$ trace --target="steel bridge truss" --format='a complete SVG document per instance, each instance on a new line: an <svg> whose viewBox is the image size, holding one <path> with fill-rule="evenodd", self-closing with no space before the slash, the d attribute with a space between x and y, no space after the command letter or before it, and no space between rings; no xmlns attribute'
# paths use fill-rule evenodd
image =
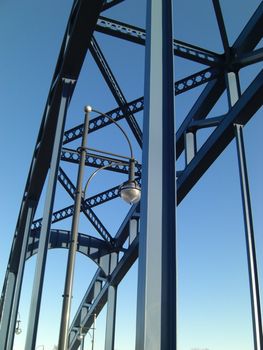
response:
<svg viewBox="0 0 263 350"><path fill-rule="evenodd" d="M75 0L71 12L47 100L42 122L36 144L17 223L1 298L1 311L0 349L12 349L25 261L33 255L37 255L36 270L26 344L27 349L35 348L47 250L51 248L69 248L70 231L51 228L52 224L72 216L74 211L73 205L55 211L53 207L57 181L74 201L76 187L63 168L63 162L79 164L79 153L68 147L69 143L81 138L84 125L78 125L69 130L64 130L67 110L75 88L85 56L89 50L113 96L118 107L105 112L115 121L125 120L139 146L145 145L142 164L136 164L136 178L143 183L141 204L131 208L116 234L108 231L100 218L96 215L93 208L118 198L118 187L114 187L83 200L81 210L101 238L96 238L85 233L79 233L78 251L90 258L97 264L98 268L86 292L70 327L69 350L79 349L80 341L78 335L81 326L86 334L92 325L94 312L98 315L107 303L107 316L105 350L114 350L116 301L117 287L140 254L141 260L139 267L139 290L138 323L136 349L152 350L151 342L158 345L157 349L175 349L176 320L171 313L176 314L176 285L174 277L176 273L175 250L167 252L169 261L160 260L160 274L154 274L156 281L151 281L151 258L147 249L156 250L155 259L161 258L171 244L175 246L175 228L171 223L175 218L175 209L231 141L236 138L243 199L250 281L255 350L263 350L261 315L255 248L242 129L262 106L263 86L263 69L241 95L239 76L240 69L263 60L263 48L256 48L262 38L263 4L261 3L232 46L229 45L219 0L212 0L225 53L219 54L172 38L170 1L148 0L147 25L146 30L102 16L103 11L119 4L124 0ZM146 45L146 59L150 68L145 83L145 95L132 101L126 99L95 37L97 32L139 45ZM177 130L175 139L169 129L173 130L173 103L174 97L204 84L203 90ZM97 168L107 165L107 171L128 174L128 163L118 165L118 159L113 156L102 155L89 151L86 157L86 166ZM173 55L208 67L179 81L173 82ZM159 306L163 297L168 299L171 311L163 309L150 320L146 317L149 312L147 305L153 302L147 292L147 283L157 287L161 284ZM156 155L158 163L163 165L153 175L151 171L154 160L148 156L156 150L150 133L155 129L160 130L160 144L161 154ZM160 184L161 208L172 208L167 217L152 204L150 191L152 183ZM226 90L228 98L228 112L223 115L208 116L214 106ZM104 114L90 120L89 134L113 124ZM48 183L43 217L35 219L35 213L46 178ZM204 128L210 129L211 133L201 147L197 148L197 133ZM163 118L155 118L152 108L153 98L157 92ZM178 170L170 166L183 152L185 156L185 167ZM152 242L146 233L151 230L161 237L160 250ZM176 185L174 198L163 184L169 177ZM136 113L144 111L144 133L136 120ZM156 215L158 230L147 218ZM175 142L176 155L170 151ZM168 279L166 272L173 261ZM166 326L159 327L161 317ZM161 57L159 64L153 56ZM174 291L172 296L168 295L168 290ZM166 25L160 26L163 20Z"/></svg>

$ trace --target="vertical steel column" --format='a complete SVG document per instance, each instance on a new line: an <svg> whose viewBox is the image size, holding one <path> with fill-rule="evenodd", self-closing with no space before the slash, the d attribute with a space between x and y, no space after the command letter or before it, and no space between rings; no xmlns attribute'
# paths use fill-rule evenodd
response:
<svg viewBox="0 0 263 350"><path fill-rule="evenodd" d="M238 74L237 72L233 72L231 71L226 73L226 80L228 99L229 107L231 107L236 103L239 98L241 94L240 84Z"/></svg>
<svg viewBox="0 0 263 350"><path fill-rule="evenodd" d="M244 145L243 136L242 130L243 126L238 124L233 125L235 129L239 166L240 178L242 197L244 221L245 226L246 240L247 253L248 265L250 288L251 299L252 317L253 325L254 347L255 350L263 350L262 324L259 288L257 266L256 252L255 245L253 224L251 204L250 197L248 177Z"/></svg>
<svg viewBox="0 0 263 350"><path fill-rule="evenodd" d="M107 311L106 326L105 345L104 349L107 350L114 350L115 333L116 315L116 307L117 291L117 287L112 285L110 285L108 289Z"/></svg>
<svg viewBox="0 0 263 350"><path fill-rule="evenodd" d="M185 134L184 140L185 142L185 162L186 166L189 164L194 157L196 153L197 148L196 139L196 132L194 131L187 131Z"/></svg>
<svg viewBox="0 0 263 350"><path fill-rule="evenodd" d="M26 220L25 225L22 246L21 253L20 253L18 269L16 279L16 284L14 294L10 323L8 332L7 337L7 342L6 347L2 347L6 350L13 350L13 345L16 323L20 297L23 277L26 257L28 241L31 231L31 227L35 211L35 202L29 201Z"/></svg>
<svg viewBox="0 0 263 350"><path fill-rule="evenodd" d="M116 316L116 312L117 290L117 286L113 285L110 285L108 289L107 304L106 328L105 341L105 343L104 350L114 350L115 334ZM112 273L118 262L118 254L114 253L111 253L110 273Z"/></svg>
<svg viewBox="0 0 263 350"><path fill-rule="evenodd" d="M9 328L11 314L14 295L14 293L16 285L16 274L12 271L9 270L7 273L6 278L5 292L2 298L4 298L3 302L3 306L1 322L0 333L0 343L1 349L4 349L6 345Z"/></svg>
<svg viewBox="0 0 263 350"><path fill-rule="evenodd" d="M51 221L53 209L58 170L62 145L66 115L69 100L71 96L71 88L74 82L68 79L63 79L62 84L62 92L59 111L51 160L48 183L43 216L39 242L36 265L33 286L28 325L25 349L34 349L35 347L38 324L44 277L48 245L49 241Z"/></svg>
<svg viewBox="0 0 263 350"><path fill-rule="evenodd" d="M175 212L176 208L175 175L174 117L173 56L172 42L173 38L172 31L172 0L147 0L147 26L145 74L145 105L143 139L142 199L141 204L141 225L139 247L137 318L136 341L136 350L176 350L176 233Z"/></svg>
<svg viewBox="0 0 263 350"><path fill-rule="evenodd" d="M27 212L26 221L20 225L17 233L17 237L22 237L21 242L19 246L19 251L15 252L20 256L14 256L15 262L12 264L12 260L9 265L16 265L12 268L9 266L9 272L8 272L6 289L3 298L4 298L2 315L0 331L0 349L11 349L14 337L15 327L18 307L23 276L25 261L25 257L28 239L30 232L31 227L30 222L31 224L34 214L33 205L31 202L26 204L24 202L22 206L24 209L27 205Z"/></svg>
<svg viewBox="0 0 263 350"><path fill-rule="evenodd" d="M252 213L248 177L244 144L242 130L243 126L238 124L234 124L234 127L236 139L240 178L242 197L243 210L246 239L246 247L247 251L248 267L250 288L251 304L253 328L254 348L256 350L263 350L262 321L260 303L260 298L257 267L257 262L255 245ZM228 98L230 107L232 107L237 101L241 94L238 74L235 72L228 72L226 77L228 90Z"/></svg>

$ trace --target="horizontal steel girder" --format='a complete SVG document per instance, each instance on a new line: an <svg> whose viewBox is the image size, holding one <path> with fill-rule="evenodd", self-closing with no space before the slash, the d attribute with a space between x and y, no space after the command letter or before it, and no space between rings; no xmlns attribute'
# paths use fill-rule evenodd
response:
<svg viewBox="0 0 263 350"><path fill-rule="evenodd" d="M216 68L209 68L198 72L178 81L175 84L175 95L177 95L213 80L222 75L221 71ZM93 132L100 129L112 124L112 121L103 115L97 117L90 120L89 133ZM63 144L66 144L79 138L82 136L83 128L83 124L79 125L66 131L64 135L64 140ZM139 112L144 109L144 97L141 97L128 103L125 108L126 110L126 114L132 113L134 114ZM107 114L116 121L126 118L121 108L117 108L106 113Z"/></svg>
<svg viewBox="0 0 263 350"><path fill-rule="evenodd" d="M100 16L96 26L96 30L105 34L109 35L130 41L138 44L145 45L146 33L144 29L111 19L104 17ZM222 65L223 61L222 57L218 54L208 50L203 49L199 47L182 42L183 41L174 40L174 54L180 57L184 58L210 66Z"/></svg>
<svg viewBox="0 0 263 350"><path fill-rule="evenodd" d="M113 123L112 121L105 116L104 115L100 115L100 116L94 118L90 120L89 129L89 133L93 132ZM66 144L79 138L82 136L83 128L83 124L81 124L65 132L64 136L64 140L63 144ZM128 103L128 105L126 109L128 112L128 110L132 112L132 113L136 113L143 110L143 97L141 97ZM124 118L125 117L120 107L115 109L110 111L105 114L109 115L113 120L118 121Z"/></svg>
<svg viewBox="0 0 263 350"><path fill-rule="evenodd" d="M108 157L102 156L95 154L91 153L87 153L86 160L86 166L88 166L96 168L100 168L106 166L108 167L104 170L107 170L120 173L127 174L129 173L129 166L128 162L119 159ZM76 164L80 164L79 163L80 156L78 152L73 150L64 148L61 155L61 160L72 163ZM135 175L139 177L141 176L141 164L136 163L135 166L136 172L135 170ZM125 163L127 164L122 164Z"/></svg>
<svg viewBox="0 0 263 350"><path fill-rule="evenodd" d="M79 233L77 251L92 259L95 263L99 265L100 258L111 252L107 243L103 240L81 233ZM50 249L63 248L68 249L70 244L71 236L71 232L67 230L55 229L51 229L49 244L48 248ZM28 259L38 252L38 248L39 240L39 236L40 230L32 230L31 233L27 250L26 259Z"/></svg>
<svg viewBox="0 0 263 350"><path fill-rule="evenodd" d="M244 92L240 98L236 103L224 117L220 123L200 149L192 160L178 178L177 183L178 188L177 191L178 205L199 179L228 145L234 137L234 133L233 124L236 123L243 125L247 123L262 105L263 83L263 69L261 71L250 85Z"/></svg>
<svg viewBox="0 0 263 350"><path fill-rule="evenodd" d="M88 218L96 229L99 234L107 241L112 241L112 238L91 208L102 204L111 200L119 197L119 186L116 186L108 190L97 194L85 200L82 210L84 212L84 216L87 212L91 214ZM64 219L71 217L73 214L74 209L74 205L70 205L53 213L52 218L52 223L55 223ZM58 177L59 182L63 185L64 189L69 193L72 198L75 192L75 187L69 179L64 171L60 167ZM42 219L41 218L34 221L32 225L32 230L37 230L41 227L41 223ZM141 181L139 177L135 180L140 184ZM86 209L89 208L89 211Z"/></svg>

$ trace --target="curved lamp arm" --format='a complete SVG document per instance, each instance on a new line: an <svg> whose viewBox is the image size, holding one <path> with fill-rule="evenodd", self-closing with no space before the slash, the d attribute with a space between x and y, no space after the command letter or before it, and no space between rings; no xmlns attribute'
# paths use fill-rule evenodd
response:
<svg viewBox="0 0 263 350"><path fill-rule="evenodd" d="M140 200L141 196L141 191L140 187L134 178L134 163L135 163L134 159L130 159L129 170L129 177L128 181L124 182L119 188L119 194L122 198L125 201L131 204L135 204L136 203ZM87 189L90 183L90 182L97 173L113 165L126 165L126 163L118 162L113 162L111 163L106 165L99 168L91 174L87 181L83 191L83 198L85 201L86 193ZM133 167L131 172L131 166Z"/></svg>
<svg viewBox="0 0 263 350"><path fill-rule="evenodd" d="M94 109L91 106L92 111L93 111L106 117L114 123L121 131L125 137L128 143L130 149L131 159L134 159L133 151L131 143L129 139L129 138L124 130L113 118L106 114Z"/></svg>
<svg viewBox="0 0 263 350"><path fill-rule="evenodd" d="M112 166L113 165L127 165L127 163L117 162L113 162L111 163L110 163L97 169L91 174L86 183L83 191L83 199L85 200L87 188L88 188L90 182L97 173L100 172L100 171Z"/></svg>

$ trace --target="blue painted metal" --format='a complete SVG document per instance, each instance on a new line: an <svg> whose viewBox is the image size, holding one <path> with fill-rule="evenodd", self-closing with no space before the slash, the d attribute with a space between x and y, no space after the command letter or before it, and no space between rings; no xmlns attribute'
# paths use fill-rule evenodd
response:
<svg viewBox="0 0 263 350"><path fill-rule="evenodd" d="M195 156L197 151L196 132L192 130L185 133L185 147L184 145L185 151L185 161L186 167L190 162Z"/></svg>
<svg viewBox="0 0 263 350"><path fill-rule="evenodd" d="M133 205L120 227L115 237L115 247L116 251L124 251L123 257L121 258L116 266L113 264L108 272L108 278L104 281L105 283L101 292L97 297L95 301L94 296L94 285L96 281L105 275L101 269L97 270L85 294L77 312L72 322L70 329L70 343L69 350L78 349L80 342L77 336L77 332L81 323L84 328L84 331L87 332L92 323L93 315L94 311L98 317L98 315L106 303L108 298L108 288L112 285L117 286L128 271L138 256L138 236L140 228L139 227L139 205ZM130 236L128 249L123 249L123 245ZM83 309L85 309L85 313L83 314Z"/></svg>
<svg viewBox="0 0 263 350"><path fill-rule="evenodd" d="M184 135L191 123L197 120L205 119L211 110L226 88L224 78L223 76L219 76L217 80L209 82L198 98L180 126L176 133L176 143L177 159L179 158L184 149ZM262 23L263 17L263 4L261 3L235 42L232 47L233 56L240 55L252 50L260 41L263 35Z"/></svg>
<svg viewBox="0 0 263 350"><path fill-rule="evenodd" d="M127 174L129 173L129 162L124 161L116 158L103 156L96 154L94 154L89 152L86 154L86 158L85 165L97 168L99 168L107 166L106 170ZM69 149L63 148L61 156L61 160L77 164L79 163L79 153L73 150ZM141 164L140 164L136 162L135 165L135 170L136 168L135 175L137 176L141 176Z"/></svg>
<svg viewBox="0 0 263 350"><path fill-rule="evenodd" d="M111 285L110 284L108 288L107 303L106 330L105 339L105 343L104 350L114 350L115 335L116 317L116 311L117 291L117 286Z"/></svg>
<svg viewBox="0 0 263 350"><path fill-rule="evenodd" d="M249 65L263 61L263 48L260 48L247 53L238 55L236 59L234 60L233 65L239 69Z"/></svg>
<svg viewBox="0 0 263 350"><path fill-rule="evenodd" d="M116 121L118 121L124 118L125 116L128 117L128 110L132 113L136 113L142 110L143 110L144 103L143 101L143 97L141 97L137 99L130 102L125 106L126 114L124 114L121 108L117 108L110 111L105 114L108 115L113 119ZM101 115L90 120L89 131L89 133L93 132L113 123L111 120L104 115ZM83 124L81 124L65 132L65 137L64 144L65 144L74 140L80 137L81 137L81 133L83 132Z"/></svg>
<svg viewBox="0 0 263 350"><path fill-rule="evenodd" d="M226 30L220 4L220 0L213 0L213 4L217 20L220 33L225 53L226 59L228 61L230 57L230 48Z"/></svg>
<svg viewBox="0 0 263 350"><path fill-rule="evenodd" d="M222 121L212 133L207 140L198 151L195 157L187 167L181 172L177 182L177 197L178 205L186 195L209 167L217 158L234 137L233 123L239 123L245 125L261 106L262 105L263 83L263 70L262 70L226 115Z"/></svg>
<svg viewBox="0 0 263 350"><path fill-rule="evenodd" d="M79 329L80 321L81 311L84 307L88 308L87 312L81 320L81 324L85 327L86 332L89 330L93 322L93 316L95 312L97 316L100 313L107 301L108 293L108 289L111 284L118 285L129 270L135 261L138 255L138 238L137 236L125 252L122 258L112 273L109 277L110 281L107 279L100 285L100 289L97 291L96 298L94 296L94 289L96 282L101 281L100 274L101 271L99 270L95 273L94 277L90 284L89 288L85 294L70 328L70 333L69 350L77 350L80 344L80 342L77 336L77 330Z"/></svg>
<svg viewBox="0 0 263 350"><path fill-rule="evenodd" d="M141 216L141 226L139 242L138 285L137 308L136 341L136 350L155 350L159 349L176 350L176 345L176 237L175 214L176 207L175 194L175 162L174 127L174 102L172 26L172 2L168 0L153 0L147 2L147 27L145 71L145 100L143 152Z"/></svg>
<svg viewBox="0 0 263 350"><path fill-rule="evenodd" d="M105 241L109 243L111 246L113 239L111 235L102 223L98 217L90 207L88 201L83 198L81 198L81 210ZM61 183L67 192L68 192L72 199L74 199L76 191L76 188L70 180L64 171L63 171L61 167L59 170L58 177L59 182ZM68 207L66 211L70 212L71 215L68 215L68 217L74 214L74 206L71 206L70 209ZM53 214L55 217L59 215L58 212L57 212Z"/></svg>
<svg viewBox="0 0 263 350"><path fill-rule="evenodd" d="M100 263L105 255L111 253L114 248L109 249L109 245L105 241L83 233L79 233L78 238L78 242L77 251L82 254L89 258L93 261L100 267L102 267ZM68 249L70 241L70 230L55 229L51 229L49 242L48 249L57 249L59 248ZM37 254L39 242L39 238L40 230L31 231L31 243L27 247L26 259L30 259L33 255Z"/></svg>
<svg viewBox="0 0 263 350"><path fill-rule="evenodd" d="M220 69L212 67L198 72L178 81L174 83L175 89L175 95L178 95L217 78L223 78L223 74ZM107 114L116 121L118 121L132 114L138 113L144 109L144 97L141 97L128 103L123 107L126 112L127 113L123 113L122 108L117 108L111 111L107 112ZM102 115L90 120L89 133L93 132L112 124L112 121L105 117ZM83 128L83 124L79 125L66 131L65 134L65 138L63 143L66 144L79 138L82 136ZM215 94L213 89L207 97L207 101L211 100L211 95ZM211 106L215 101L212 99Z"/></svg>
<svg viewBox="0 0 263 350"><path fill-rule="evenodd" d="M26 349L34 349L35 347L38 325L40 307L44 277L47 252L51 222L57 178L60 157L67 109L71 92L72 84L74 84L73 80L65 79L63 83L60 108L58 118L55 136L55 140L51 160L48 187L46 195L43 218L40 235L39 246L37 257L31 302L26 341Z"/></svg>
<svg viewBox="0 0 263 350"><path fill-rule="evenodd" d="M243 135L242 128L243 130L243 125L237 124L235 122L234 127L237 149L237 154L238 158L240 179L242 198L244 221L246 240L246 244L248 264L249 279L251 300L251 306L253 327L254 345L254 350L261 350L263 347L262 324L262 320L260 302L259 282L257 268L257 261L255 245L253 222L250 195L248 175L247 168ZM228 72L226 76L228 91L228 97L230 108L237 102L241 95L240 84L238 74L234 72Z"/></svg>
<svg viewBox="0 0 263 350"><path fill-rule="evenodd" d="M239 80L238 73L236 72L231 71L226 73L226 81L228 100L229 108L232 108L235 103L237 102L241 95L240 83Z"/></svg>
<svg viewBox="0 0 263 350"><path fill-rule="evenodd" d="M186 168L177 173L178 203L182 200L208 168L236 135L239 155L244 165L242 128L262 105L263 79L262 70L241 97L236 72L246 65L262 61L262 49L255 49L263 35L263 3L259 7L230 50L220 6L219 0L213 1L225 53L221 55L186 43L173 40L171 35L171 54L207 65L209 68L191 75L175 83L173 92L177 95L204 83L207 85L179 128L176 135L177 158L185 150ZM30 200L38 202L49 168L54 140L61 94L61 80L64 76L77 80L95 25L98 31L140 44L145 44L146 33L143 29L103 17L96 22L100 11L116 5L123 0L94 1L75 0L73 5L52 83L26 186L10 257L0 305L1 327L8 327L4 314L17 307L20 279L23 266L23 253L26 236L22 232L28 216L27 208ZM107 330L106 347L111 348L114 340L114 293L110 293L120 282L138 256L138 242L137 231L131 228L138 226L139 214L135 212L123 223L119 232L112 240L105 227L90 208L116 198L117 187L100 193L86 200L82 205L83 210L105 240L96 240L79 234L79 251L89 256L89 247L98 244L95 261L102 267L95 275L71 328L71 336L70 349L77 349L79 344L76 331L81 323L88 327L92 324L94 312L98 314L107 301L112 305ZM248 189L246 170L242 169L241 174L247 243L255 345L256 350L262 349L261 320L252 219ZM167 170L172 171L167 164L174 164L167 156L172 148L172 137L168 137L171 143L167 149L163 148L162 140L168 136L162 124L159 128L155 124L156 140L160 137L161 148L151 145L161 161L156 174L144 182L145 192L152 190L152 183L163 180ZM111 111L114 120L120 120L144 109L144 97L127 103L123 94L115 85L116 81L111 73L103 76L110 81L110 86L122 106ZM173 241L168 243L164 236L159 250L155 242L148 241L150 248L157 249L160 266L155 266L158 279L163 274L166 283L168 273L174 278L174 272L162 267L168 265L161 254L166 244L173 246ZM226 88L228 94L229 112L224 115L205 119ZM35 220L28 247L28 254L35 253L39 244L41 220ZM60 230L56 232L52 231L47 247L68 246L68 234ZM199 129L212 127L216 128L200 149L196 151L195 136ZM82 136L83 126L79 125L64 134L64 145ZM89 133L109 125L112 121L100 116L91 120ZM73 206L63 209L52 214L52 223L72 215ZM152 90L156 93L156 102L163 95L159 93L168 81L162 77L156 85L150 81ZM59 171L58 179L72 197L74 186L70 186L70 180ZM152 295L152 300L160 300L163 294L167 300L171 297L165 283L161 289L156 289L157 296ZM164 100L168 110L157 104L152 115L160 108L159 116L165 116L169 120L171 103ZM123 257L112 271L110 266L115 254L111 249L123 250ZM171 325L166 334L162 327L161 334L156 336L161 341L165 336L169 341L175 320L171 317ZM156 209L159 226L164 227L169 220L160 218L163 213ZM160 196L159 206L165 211L170 199ZM147 263L140 273L140 280L149 276ZM163 327L167 327L166 308L159 309L164 320ZM142 202L142 211L144 211L142 232L145 232L145 209L148 203ZM146 95L145 110L147 116L151 103ZM167 5L169 0L158 1L154 0L157 6ZM151 140L152 129L146 129L146 140ZM153 164L152 157L148 163L144 157L144 169ZM101 63L106 72L109 67L104 57ZM154 201L150 201L147 210L151 211L154 207ZM160 192L164 195L167 191L162 183ZM140 251L140 260L144 260L146 255ZM126 239L129 245L126 251L123 246ZM162 343L162 348L169 349L169 345ZM165 60L165 56L150 59ZM14 312L12 319L12 330L15 321ZM73 84L69 98L70 100L75 84ZM78 161L68 158L62 154L65 160ZM171 302L171 309L175 309L175 305ZM87 162L95 161L95 156ZM117 171L125 172L125 167ZM154 282L150 281L150 286L154 286ZM104 279L109 276L110 282ZM156 37L162 33L157 31ZM159 45L158 39L154 44ZM113 242L108 246L107 241ZM39 297L37 290L34 294ZM160 18L161 12L156 15ZM43 225L47 226L44 219Z"/></svg>
<svg viewBox="0 0 263 350"><path fill-rule="evenodd" d="M118 21L104 17L100 16L97 22L96 29L97 31L136 43L141 45L145 45L146 33L144 29L137 27ZM223 63L222 59L219 54L178 40L173 40L174 54L180 57L188 59L206 65L211 66L215 66L220 65Z"/></svg>
<svg viewBox="0 0 263 350"><path fill-rule="evenodd" d="M16 275L18 267L23 237L23 230L19 230L24 224L27 217L27 209L29 201L35 201L37 206L45 181L50 164L52 149L53 148L59 108L60 108L62 84L63 77L69 77L73 79L77 79L87 50L91 34L93 31L97 18L102 7L102 0L93 0L88 3L86 1L76 0L73 4L65 35L62 44L54 75L51 84L46 105L44 112L40 129L33 155L28 177L19 214L9 260L3 289L1 297L0 309L1 323L2 324L3 307L6 307L7 303L12 304L11 295L13 295L16 281ZM72 95L74 88L74 84L71 90ZM82 30L85 25L85 32ZM72 60L72 53L75 58Z"/></svg>
<svg viewBox="0 0 263 350"><path fill-rule="evenodd" d="M21 250L19 258L19 262L17 272L10 276L12 280L7 282L10 286L10 282L13 281L13 283L11 283L12 289L8 288L5 303L3 310L1 326L0 331L0 348L10 350L13 348L13 344L16 324L17 318L18 307L19 303L21 290L24 271L26 255L27 246L33 218L35 210L35 203L30 201L27 211L27 216L25 224L23 227L20 227L20 231L24 230L23 235L23 241L21 245Z"/></svg>
<svg viewBox="0 0 263 350"><path fill-rule="evenodd" d="M239 124L234 124L236 139L238 159L239 164L240 180L242 196L243 210L246 239L246 242L248 265L250 289L253 328L254 344L254 350L263 350L262 320L260 301L259 280L258 279L257 262L254 233L252 213L251 202L250 197L249 184L246 160L244 142L242 130L243 126Z"/></svg>
<svg viewBox="0 0 263 350"><path fill-rule="evenodd" d="M90 49L91 53L99 68L107 84L119 106L122 110L125 118L137 141L141 148L142 146L142 132L137 122L130 109L126 110L127 102L124 95L119 86L105 58L99 46L94 37L90 41ZM126 112L128 113L126 116Z"/></svg>

